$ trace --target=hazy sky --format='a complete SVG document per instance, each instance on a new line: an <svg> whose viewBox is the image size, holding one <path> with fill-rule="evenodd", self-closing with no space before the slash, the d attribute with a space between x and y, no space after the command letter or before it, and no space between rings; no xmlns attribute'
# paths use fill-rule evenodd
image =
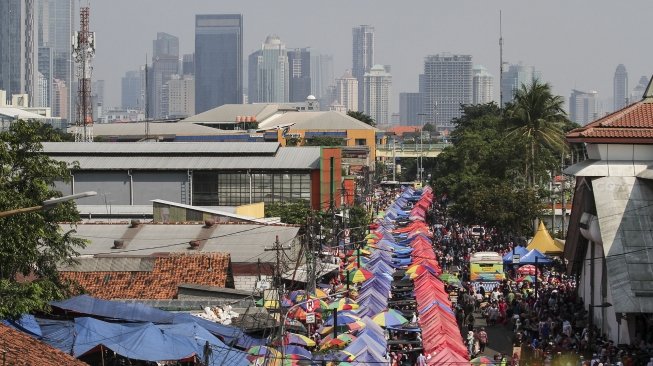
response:
<svg viewBox="0 0 653 366"><path fill-rule="evenodd" d="M277 34L288 47L309 47L334 55L334 71L336 78L351 66L352 38L351 27L362 24L370 24L376 28L375 63L392 65L393 112L398 110L398 92L417 91L418 74L423 70L423 60L426 55L448 52L472 55L474 64L484 65L495 77L495 99L498 99L499 51L499 10L503 15L504 60L513 63L521 62L535 66L553 86L555 92L567 100L572 88L598 91L600 100L612 98L612 80L616 66L623 62L629 74L629 88L633 89L642 75L650 76L653 72L653 48L648 47L650 17L653 12L653 0L409 0L398 1L378 0L340 0L318 1L276 0L91 0L91 30L96 31L97 45L93 78L106 80L107 106L120 106L120 80L125 71L136 69L145 62L146 52L151 58L153 40L159 30L180 37L180 53L194 52L194 15L204 13L242 13L244 18L244 58L260 46L268 34ZM613 105L604 102L603 110L610 111Z"/></svg>

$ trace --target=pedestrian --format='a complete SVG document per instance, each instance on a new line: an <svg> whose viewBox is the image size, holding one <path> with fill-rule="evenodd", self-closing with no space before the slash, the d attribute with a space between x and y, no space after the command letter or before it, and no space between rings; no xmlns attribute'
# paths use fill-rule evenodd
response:
<svg viewBox="0 0 653 366"><path fill-rule="evenodd" d="M484 353L485 351L486 346L488 343L488 335L484 327L481 327L479 333L478 331L479 349L480 353Z"/></svg>
<svg viewBox="0 0 653 366"><path fill-rule="evenodd" d="M417 361L417 366L426 366L426 357L423 352L418 356Z"/></svg>
<svg viewBox="0 0 653 366"><path fill-rule="evenodd" d="M468 333L466 341L468 350L471 359L474 355L474 347L475 339L473 330L469 330Z"/></svg>

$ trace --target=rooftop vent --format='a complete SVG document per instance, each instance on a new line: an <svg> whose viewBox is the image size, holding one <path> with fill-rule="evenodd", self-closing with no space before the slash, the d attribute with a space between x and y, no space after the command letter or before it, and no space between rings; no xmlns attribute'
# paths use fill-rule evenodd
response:
<svg viewBox="0 0 653 366"><path fill-rule="evenodd" d="M114 240L114 243L112 249L120 249L124 248L124 240Z"/></svg>
<svg viewBox="0 0 653 366"><path fill-rule="evenodd" d="M208 219L204 221L204 226L205 228L209 228L215 225L216 223L217 222L213 219Z"/></svg>
<svg viewBox="0 0 653 366"><path fill-rule="evenodd" d="M194 250L198 250L200 246L200 241L198 240L194 240L189 242L189 249Z"/></svg>
<svg viewBox="0 0 653 366"><path fill-rule="evenodd" d="M131 219L130 226L128 227L133 228L135 228L139 226L140 226L141 223L140 220L134 219L132 221Z"/></svg>

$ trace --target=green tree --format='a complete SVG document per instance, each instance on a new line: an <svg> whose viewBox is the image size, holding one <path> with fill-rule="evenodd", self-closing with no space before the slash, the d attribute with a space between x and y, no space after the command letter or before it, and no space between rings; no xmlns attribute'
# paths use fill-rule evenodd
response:
<svg viewBox="0 0 653 366"><path fill-rule="evenodd" d="M58 223L80 221L74 202L64 202L46 211L27 212L0 218L0 317L15 317L27 312L45 310L49 301L63 298L69 294L70 287L59 279L56 267L58 263L73 263L77 248L83 248L85 242L81 239L72 237L73 231L63 232ZM19 120L13 123L7 131L0 132L0 212L20 208L39 206L45 200L62 195L54 186L55 181L69 181L70 177L69 168L65 163L57 162L42 153L42 141L57 141L61 138L55 131L39 122L28 122Z"/></svg>
<svg viewBox="0 0 653 366"><path fill-rule="evenodd" d="M347 115L358 120L367 124L374 127L376 124L373 118L370 116L362 112L350 110L347 113Z"/></svg>
<svg viewBox="0 0 653 366"><path fill-rule="evenodd" d="M279 217L283 223L299 225L305 225L307 218L311 213L311 209L308 202L304 200L299 200L297 201L273 202L265 204L265 217Z"/></svg>
<svg viewBox="0 0 653 366"><path fill-rule="evenodd" d="M508 136L513 138L516 143L524 147L525 156L523 168L529 186L533 186L539 176L552 168L552 162L564 152L567 146L564 137L563 127L568 120L566 114L563 109L564 101L562 97L553 95L549 84L534 79L530 85L523 85L516 92L513 101L506 106L507 120L509 125Z"/></svg>
<svg viewBox="0 0 653 366"><path fill-rule="evenodd" d="M357 242L363 240L367 226L371 223L372 219L371 213L362 205L358 204L351 207L349 209L348 227L352 228L351 231L350 238L351 242Z"/></svg>
<svg viewBox="0 0 653 366"><path fill-rule="evenodd" d="M425 123L422 129L424 131L432 132L436 131L436 129L434 125L430 123Z"/></svg>
<svg viewBox="0 0 653 366"><path fill-rule="evenodd" d="M314 136L316 137L304 138L304 146L343 146L345 142L343 138L338 137L326 136Z"/></svg>

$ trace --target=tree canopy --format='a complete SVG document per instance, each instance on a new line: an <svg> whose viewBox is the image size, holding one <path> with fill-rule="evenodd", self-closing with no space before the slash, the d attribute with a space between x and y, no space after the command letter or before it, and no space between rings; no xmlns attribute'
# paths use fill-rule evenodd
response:
<svg viewBox="0 0 653 366"><path fill-rule="evenodd" d="M452 203L451 212L454 217L468 224L481 224L497 227L515 234L531 233L533 220L540 215L544 207L544 199L550 195L543 185L534 184L536 178L548 176L550 172L559 169L560 160L566 150L563 132L573 127L560 107L559 98L552 95L547 84L536 83L531 86L522 87L515 100L503 110L494 103L478 105L467 105L462 107L463 115L453 121L456 127L451 136L452 145L448 147L436 158L433 173L434 188L441 193L447 193Z"/></svg>
<svg viewBox="0 0 653 366"><path fill-rule="evenodd" d="M376 124L373 118L370 116L362 112L350 110L347 113L347 115L358 120L367 124L374 127Z"/></svg>
<svg viewBox="0 0 653 366"><path fill-rule="evenodd" d="M27 312L46 309L49 301L62 298L67 295L68 285L60 282L56 268L57 263L70 263L77 254L76 250L83 247L85 243L82 239L71 237L72 232L62 232L59 222L78 222L79 216L74 202L64 202L47 210L21 213L0 218L0 317L15 317ZM57 132L39 122L28 122L19 120L11 124L9 129L0 133L0 212L29 207L41 206L43 201L62 195L54 186L55 181L69 181L70 177L69 168L65 163L57 162L42 153L42 141L58 141L62 138Z"/></svg>

